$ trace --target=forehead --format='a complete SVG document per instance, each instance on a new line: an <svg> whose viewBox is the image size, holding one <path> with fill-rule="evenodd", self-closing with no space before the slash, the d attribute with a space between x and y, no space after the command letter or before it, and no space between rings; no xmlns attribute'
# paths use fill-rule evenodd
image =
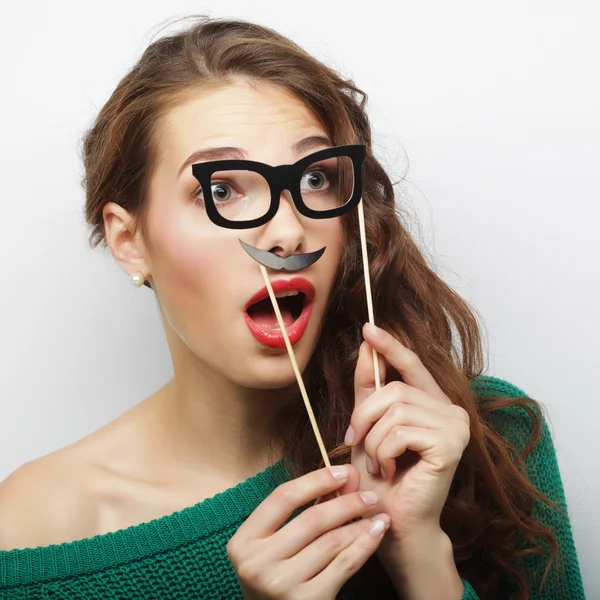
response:
<svg viewBox="0 0 600 600"><path fill-rule="evenodd" d="M325 129L308 107L290 91L275 85L261 82L253 85L240 81L192 94L183 102L169 111L162 120L161 144L170 156L178 160L202 146L238 146L247 150L254 160L269 159L274 150L287 151L298 140L308 135L325 134Z"/></svg>

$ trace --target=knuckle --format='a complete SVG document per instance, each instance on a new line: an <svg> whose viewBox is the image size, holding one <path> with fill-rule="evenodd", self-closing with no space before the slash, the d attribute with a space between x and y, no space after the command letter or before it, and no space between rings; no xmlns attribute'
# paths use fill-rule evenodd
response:
<svg viewBox="0 0 600 600"><path fill-rule="evenodd" d="M309 529L319 530L323 527L324 521L324 517L323 512L321 509L321 504L316 507L312 507L304 512L299 516L304 520L303 526Z"/></svg>
<svg viewBox="0 0 600 600"><path fill-rule="evenodd" d="M226 552L229 558L232 562L232 563L236 560L238 552L237 540L234 539L236 538L231 538L227 544L226 547Z"/></svg>
<svg viewBox="0 0 600 600"><path fill-rule="evenodd" d="M263 566L259 564L257 560L246 560L236 567L236 571L239 578L245 583L255 588L260 582L260 575L263 570Z"/></svg>
<svg viewBox="0 0 600 600"><path fill-rule="evenodd" d="M457 405L453 405L453 410L456 414L456 418L461 421L465 423L470 427L470 417L468 412L462 407Z"/></svg>
<svg viewBox="0 0 600 600"><path fill-rule="evenodd" d="M468 443L470 439L471 435L471 429L469 424L463 421L459 427L460 427L461 431L461 439L464 443L465 447Z"/></svg>
<svg viewBox="0 0 600 600"><path fill-rule="evenodd" d="M287 482L279 486L273 493L274 497L277 502L286 506L294 506L297 501L297 494L294 490L294 486L295 480L293 481Z"/></svg>
<svg viewBox="0 0 600 600"><path fill-rule="evenodd" d="M356 559L353 553L347 551L342 553L338 557L337 565L337 570L348 575L348 576L352 575L355 569L356 565Z"/></svg>
<svg viewBox="0 0 600 600"><path fill-rule="evenodd" d="M392 415L394 419L395 420L402 421L406 414L406 405L398 402L393 404L392 409Z"/></svg>
<svg viewBox="0 0 600 600"><path fill-rule="evenodd" d="M391 436L392 434L395 440L401 440L403 436L403 430L402 426L398 425L397 425L392 428L391 432Z"/></svg>
<svg viewBox="0 0 600 600"><path fill-rule="evenodd" d="M285 592L287 591L288 585L281 573L277 571L274 571L268 575L263 585L263 591L271 597L282 597Z"/></svg>
<svg viewBox="0 0 600 600"><path fill-rule="evenodd" d="M405 386L404 388L404 383L396 380L392 381L387 384L388 389L396 396L402 396L404 392Z"/></svg>
<svg viewBox="0 0 600 600"><path fill-rule="evenodd" d="M247 556L255 553L247 551L249 547L255 548L254 544L250 544L249 540L244 540L236 533L228 542L226 546L226 552L233 566L236 566L242 564Z"/></svg>
<svg viewBox="0 0 600 600"><path fill-rule="evenodd" d="M347 544L346 536L342 535L336 529L336 531L325 537L322 542L323 546L323 552L329 555L337 555L343 550L344 550Z"/></svg>

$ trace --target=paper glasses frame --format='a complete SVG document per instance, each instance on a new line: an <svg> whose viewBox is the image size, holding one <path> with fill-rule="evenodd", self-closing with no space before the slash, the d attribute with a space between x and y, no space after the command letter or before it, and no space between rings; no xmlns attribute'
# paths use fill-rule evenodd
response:
<svg viewBox="0 0 600 600"><path fill-rule="evenodd" d="M352 144L332 147L312 153L293 164L273 166L260 162L248 160L218 160L192 164L192 172L202 187L206 212L213 223L221 227L232 229L248 229L266 224L275 216L279 208L281 192L285 189L289 190L298 212L307 217L318 219L332 218L343 215L357 206L362 196L362 166L366 153L366 146L362 144ZM271 202L268 211L261 217L244 221L233 221L222 216L216 207L212 194L211 178L214 173L222 170L244 170L259 173L268 182L271 193ZM301 193L301 179L307 167L316 162L337 157L349 157L353 163L354 184L351 197L344 205L331 209L320 211L311 209L304 203Z"/></svg>

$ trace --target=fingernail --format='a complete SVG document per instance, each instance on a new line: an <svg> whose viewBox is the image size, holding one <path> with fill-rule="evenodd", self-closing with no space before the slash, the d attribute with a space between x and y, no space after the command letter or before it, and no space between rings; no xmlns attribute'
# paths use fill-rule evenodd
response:
<svg viewBox="0 0 600 600"><path fill-rule="evenodd" d="M336 466L331 468L330 471L333 477L337 480L341 480L346 478L349 476L349 472L347 467L342 465L343 466Z"/></svg>
<svg viewBox="0 0 600 600"><path fill-rule="evenodd" d="M381 514L373 517L373 523L369 530L372 535L376 536L382 533L389 526L390 522L389 516L385 514Z"/></svg>
<svg viewBox="0 0 600 600"><path fill-rule="evenodd" d="M371 474L377 474L379 470L375 465L374 461L367 455L366 458L366 463L367 471Z"/></svg>
<svg viewBox="0 0 600 600"><path fill-rule="evenodd" d="M361 492L360 495L365 504L374 504L378 502L379 501L379 497L376 492L370 491L364 491L366 492Z"/></svg>
<svg viewBox="0 0 600 600"><path fill-rule="evenodd" d="M386 479L386 475L384 470L383 467L380 467L381 475L383 479Z"/></svg>
<svg viewBox="0 0 600 600"><path fill-rule="evenodd" d="M380 328L371 323L367 323L366 325L367 329L371 335L376 336L378 336L381 332Z"/></svg>
<svg viewBox="0 0 600 600"><path fill-rule="evenodd" d="M347 430L346 434L345 435L345 440L344 440L346 445L351 445L351 444L355 438L355 431L352 426L353 425L350 425Z"/></svg>

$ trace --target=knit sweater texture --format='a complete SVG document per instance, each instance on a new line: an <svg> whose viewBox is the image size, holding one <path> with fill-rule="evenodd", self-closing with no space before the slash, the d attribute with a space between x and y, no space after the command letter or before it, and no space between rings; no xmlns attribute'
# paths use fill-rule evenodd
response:
<svg viewBox="0 0 600 600"><path fill-rule="evenodd" d="M264 499L279 485L290 478L281 459L265 470L227 490L192 506L163 517L113 532L62 544L0 552L0 600L86 599L91 600L167 599L180 600L234 600L243 598L235 572L226 554L226 544L240 526ZM554 528L563 565L560 575L551 576L542 592L531 581L530 600L583 600L585 596L554 447L547 423L544 418L541 441L527 458L528 476L534 485L563 509L564 516L537 504L534 509L535 517ZM492 412L493 427L517 447L522 448L530 433L528 417L524 409L511 407ZM492 397L525 397L524 391L498 378L482 376L471 383L481 403ZM543 574L547 559L536 556L528 558L527 567ZM467 580L463 579L464 589L463 600L478 600L478 595ZM352 577L344 587L345 597L352 598ZM507 592L500 600L514 597Z"/></svg>

